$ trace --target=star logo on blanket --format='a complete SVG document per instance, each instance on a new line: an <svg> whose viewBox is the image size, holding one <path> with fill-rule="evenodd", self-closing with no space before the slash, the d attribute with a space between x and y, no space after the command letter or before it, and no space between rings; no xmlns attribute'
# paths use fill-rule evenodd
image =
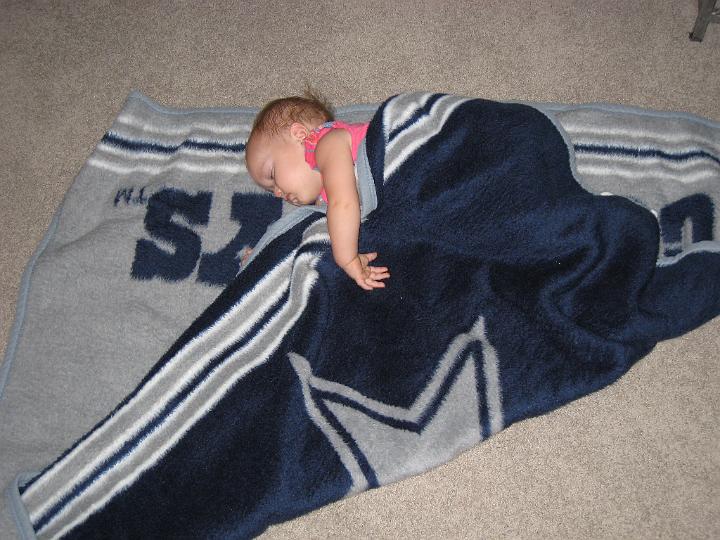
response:
<svg viewBox="0 0 720 540"><path fill-rule="evenodd" d="M450 344L436 367L435 372L409 408L400 407L369 398L347 386L314 376L309 362L299 354L289 353L289 359L299 378L308 414L333 446L353 481L352 493L419 473L446 462L483 439L483 432L490 436L503 428L502 395L499 381L497 353L486 337L484 318L480 316L469 332L459 334ZM478 373L482 373L482 380L478 382Z"/></svg>

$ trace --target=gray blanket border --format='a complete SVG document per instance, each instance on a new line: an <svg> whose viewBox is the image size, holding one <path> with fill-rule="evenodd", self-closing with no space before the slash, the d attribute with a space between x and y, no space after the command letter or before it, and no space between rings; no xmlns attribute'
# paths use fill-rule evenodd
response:
<svg viewBox="0 0 720 540"><path fill-rule="evenodd" d="M38 259L45 250L57 228L61 211L64 201L55 213L47 231L27 264L22 276L15 313L15 319L10 334L2 366L0 369L0 400L3 397L5 388L9 379L11 368L13 364L22 329L33 270Z"/></svg>
<svg viewBox="0 0 720 540"><path fill-rule="evenodd" d="M573 146L565 130L555 116L556 113L572 110L597 110L606 112L625 113L658 118L683 119L703 124L720 130L720 123L691 113L648 109L632 106L604 103L570 104L537 103L511 100L503 103L528 105L538 110L548 117L558 129L568 147L573 175L582 186L577 172ZM15 359L15 355L22 331L32 276L38 258L42 255L57 229L59 218L65 204L66 193L46 232L24 270L17 301L14 321L0 371L0 401L3 397ZM29 517L20 499L19 484L28 480L36 473L19 473L7 487L5 493L20 536L23 540L32 540L36 539ZM140 99L153 109L164 114L177 115L187 115L197 113L257 113L260 108L250 107L179 109L165 107L138 91L133 89L125 100L122 110L131 99ZM324 207L304 208L292 212L271 225L256 247L248 263L273 239L315 212L326 212ZM362 202L369 204L363 207L363 218L376 207L377 203L373 185L370 190L359 181ZM380 104L356 104L335 109L338 115L364 112L373 113ZM358 154L363 157L358 162L358 177L371 178L364 142Z"/></svg>
<svg viewBox="0 0 720 540"><path fill-rule="evenodd" d="M10 510L13 518L16 524L17 531L20 536L21 540L36 540L36 536L29 517L20 497L19 488L20 484L25 482L34 477L38 473L20 473L15 478L8 486L5 493L8 500Z"/></svg>

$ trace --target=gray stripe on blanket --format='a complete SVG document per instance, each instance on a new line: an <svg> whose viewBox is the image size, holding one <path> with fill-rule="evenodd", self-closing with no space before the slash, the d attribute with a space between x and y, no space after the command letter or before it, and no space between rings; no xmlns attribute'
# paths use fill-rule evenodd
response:
<svg viewBox="0 0 720 540"><path fill-rule="evenodd" d="M623 196L648 208L659 218L662 209L676 202L699 193L706 193L709 199L714 194L720 173L720 139L717 129L706 120L692 116L597 105L557 112L556 117L574 146L578 181L589 191L598 194L610 194ZM713 200L713 229L715 238L720 238L720 200Z"/></svg>
<svg viewBox="0 0 720 540"><path fill-rule="evenodd" d="M178 352L158 375L152 378L131 401L103 424L92 435L56 464L37 482L27 490L23 497L29 506L38 507L38 512L44 511L40 501L49 500L51 495L68 491L73 482L78 482L77 471L85 469L87 474L100 465L107 453L102 451L108 449L117 450L125 440L129 439L141 429L144 423L141 418L152 417L161 407L157 404L169 402L211 358L238 339L238 333L262 317L287 287L287 277L282 271L292 263L292 257L288 257L285 265L280 265L259 284L267 284L267 290L276 291L276 296L269 298L259 292L261 287L253 290L237 305L225 314L223 321L228 324L211 327ZM124 434L120 439L118 433Z"/></svg>
<svg viewBox="0 0 720 540"><path fill-rule="evenodd" d="M86 491L75 498L39 533L43 538L59 536L67 529L81 523L110 500L114 494L122 490L124 486L132 482L173 447L198 419L205 415L225 394L235 383L250 370L264 363L277 346L287 330L304 311L310 288L317 276L314 270L313 256L307 255L309 265L295 265L294 269L303 268L305 274L293 276L289 299L278 313L250 343L228 358L206 378L166 421L150 433L133 449L129 455L111 469L109 473L96 480ZM161 409L167 402L163 401L153 406L154 410ZM37 515L38 510L34 508L30 512L33 518Z"/></svg>
<svg viewBox="0 0 720 540"><path fill-rule="evenodd" d="M418 148L439 132L449 116L459 105L467 101L467 98L447 95L440 98L433 104L430 110L431 114L420 115L416 120L407 126L387 143L385 154L384 182L387 182L397 168ZM416 112L419 112L432 95L411 94L417 99ZM396 122L390 131L402 127L402 123ZM391 111L385 111L385 117L389 115Z"/></svg>
<svg viewBox="0 0 720 540"><path fill-rule="evenodd" d="M178 353L168 365L167 371L162 372L132 401L122 409L87 440L57 464L35 485L30 488L23 497L28 503L28 508L34 508L33 514L45 512L45 507L41 506L41 501L47 500L52 494L58 498L72 488L73 483L83 479L96 467L100 466L107 455L100 452L104 449L115 451L126 441L130 439L174 396L193 374L203 367L204 362L213 350L232 344L233 338L228 335L228 329L237 332L237 328L242 326L244 316L248 313L242 307L226 315L229 326L219 326L220 331L216 336L213 327L205 336L201 336ZM258 316L262 316L268 306L259 305L261 301L267 301L257 294L257 298L250 298L247 307L254 305L259 311ZM268 280L282 291L284 276L280 275ZM77 478L77 470L83 470L87 472Z"/></svg>

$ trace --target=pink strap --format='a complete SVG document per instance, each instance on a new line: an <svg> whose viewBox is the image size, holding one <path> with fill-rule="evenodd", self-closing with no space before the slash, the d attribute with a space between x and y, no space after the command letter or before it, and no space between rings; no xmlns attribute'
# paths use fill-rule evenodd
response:
<svg viewBox="0 0 720 540"><path fill-rule="evenodd" d="M350 124L340 121L329 121L312 130L304 142L305 146L305 161L315 170L317 170L317 164L315 156L315 149L320 139L327 133L334 129L345 129L351 134L351 150L353 162L356 162L359 147L366 134L369 123L358 123ZM320 196L327 204L328 200L324 188L320 194Z"/></svg>

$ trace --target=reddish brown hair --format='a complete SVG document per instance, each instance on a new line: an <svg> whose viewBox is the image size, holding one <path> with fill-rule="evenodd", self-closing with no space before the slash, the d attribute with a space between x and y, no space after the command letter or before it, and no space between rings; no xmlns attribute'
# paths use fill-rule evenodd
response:
<svg viewBox="0 0 720 540"><path fill-rule="evenodd" d="M300 122L306 124L317 124L335 119L331 107L324 98L311 90L306 90L303 96L293 96L274 100L265 105L255 118L250 136L256 133L275 134L285 127L295 122Z"/></svg>

